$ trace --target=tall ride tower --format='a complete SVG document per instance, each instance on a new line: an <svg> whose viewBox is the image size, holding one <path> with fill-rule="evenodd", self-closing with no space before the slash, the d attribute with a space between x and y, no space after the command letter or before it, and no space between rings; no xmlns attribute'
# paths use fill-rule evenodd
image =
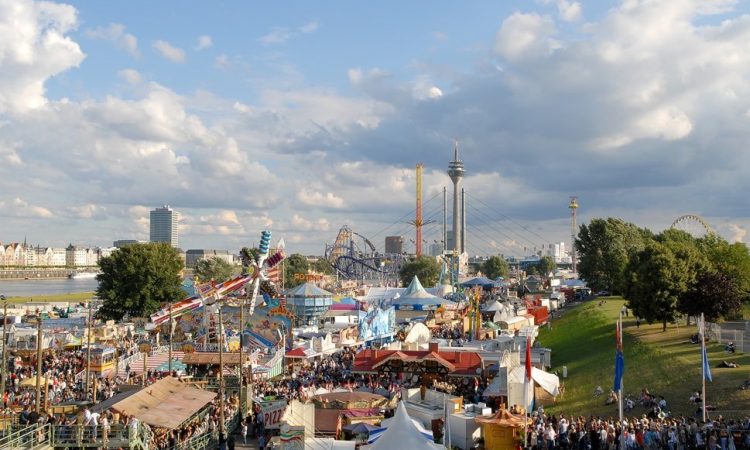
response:
<svg viewBox="0 0 750 450"><path fill-rule="evenodd" d="M577 228L577 210L578 206L577 196L572 196L570 201L569 208L571 211L571 248L572 270L573 273L577 273L576 265L577 263L577 257L575 243Z"/></svg>
<svg viewBox="0 0 750 450"><path fill-rule="evenodd" d="M456 141L454 145L454 160L449 163L449 168L447 172L453 183L453 248L459 256L464 252L462 235L462 219L463 213L460 198L461 186L461 182L465 172L463 163L459 160L458 153L458 142Z"/></svg>

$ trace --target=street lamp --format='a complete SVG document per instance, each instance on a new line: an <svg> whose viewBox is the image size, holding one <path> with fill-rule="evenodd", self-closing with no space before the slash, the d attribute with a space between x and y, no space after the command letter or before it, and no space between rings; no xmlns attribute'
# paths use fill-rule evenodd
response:
<svg viewBox="0 0 750 450"><path fill-rule="evenodd" d="M142 384L145 388L146 381L147 369L147 361L148 355L152 349L152 345L149 341L144 339L144 340L140 341L138 347L140 352L143 353L143 365Z"/></svg>
<svg viewBox="0 0 750 450"><path fill-rule="evenodd" d="M0 295L0 298L3 302L3 331L2 346L3 344L2 353L2 366L0 366L0 396L4 395L5 391L5 386L7 367L7 303L5 295Z"/></svg>

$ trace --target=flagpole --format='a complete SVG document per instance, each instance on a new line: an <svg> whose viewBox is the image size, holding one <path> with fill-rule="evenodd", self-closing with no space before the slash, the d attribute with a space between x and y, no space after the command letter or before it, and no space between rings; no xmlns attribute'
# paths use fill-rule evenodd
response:
<svg viewBox="0 0 750 450"><path fill-rule="evenodd" d="M707 419L706 402L706 366L707 362L706 360L705 337L705 322L704 315L705 314L701 313L700 340L701 340L702 380L702 419L705 424Z"/></svg>
<svg viewBox="0 0 750 450"><path fill-rule="evenodd" d="M624 417L623 408L623 390L624 382L622 378L625 378L623 373L623 377L621 377L618 392L618 400L619 414L620 426L621 430L620 433L620 437L621 441L620 450L624 450L625 448L624 422L623 421ZM619 333L620 345L624 354L624 351L622 321L622 311L620 311L619 316L618 325Z"/></svg>
<svg viewBox="0 0 750 450"><path fill-rule="evenodd" d="M528 428L528 418L529 414L528 407L528 395L529 379L530 375L528 369L530 365L530 335L527 334L526 341L525 358L528 360L525 363L524 386L524 447L527 448L530 446L529 437L530 434Z"/></svg>

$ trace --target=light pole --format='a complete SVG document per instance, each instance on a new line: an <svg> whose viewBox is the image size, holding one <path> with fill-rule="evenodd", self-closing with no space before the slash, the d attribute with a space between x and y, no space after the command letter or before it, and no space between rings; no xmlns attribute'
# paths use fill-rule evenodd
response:
<svg viewBox="0 0 750 450"><path fill-rule="evenodd" d="M91 345L92 323L92 299L89 299L88 317L87 326L87 356L86 369L85 392L88 399L90 378L91 354Z"/></svg>
<svg viewBox="0 0 750 450"><path fill-rule="evenodd" d="M172 350L174 330L174 325L172 313L172 302L170 299L169 308L169 339L168 356L169 360L168 364L168 368L170 376L172 375L172 364L173 366L172 357Z"/></svg>
<svg viewBox="0 0 750 450"><path fill-rule="evenodd" d="M4 301L3 302L3 331L2 346L3 344L2 353L2 364L0 367L0 396L3 396L5 392L5 387L7 367L7 322L7 301L5 295L0 295L0 300Z"/></svg>
<svg viewBox="0 0 750 450"><path fill-rule="evenodd" d="M219 400L220 432L220 436L223 436L225 427L224 418L224 389L223 366L223 347L224 335L222 313L222 307L219 303L218 308L219 329L217 335L219 355Z"/></svg>
<svg viewBox="0 0 750 450"><path fill-rule="evenodd" d="M36 386L35 411L40 414L41 408L41 385L42 359L42 340L43 336L42 331L42 314L39 310L37 321L37 355Z"/></svg>
<svg viewBox="0 0 750 450"><path fill-rule="evenodd" d="M240 405L241 417L246 417L247 413L247 406L246 395L244 391L244 377L243 342L244 320L244 312L246 300L246 296L242 295L240 302L239 329L239 374L240 396Z"/></svg>

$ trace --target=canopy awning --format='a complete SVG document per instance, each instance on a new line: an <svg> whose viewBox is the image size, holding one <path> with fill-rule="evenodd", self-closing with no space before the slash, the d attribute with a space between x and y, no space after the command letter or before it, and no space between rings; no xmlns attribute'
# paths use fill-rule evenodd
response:
<svg viewBox="0 0 750 450"><path fill-rule="evenodd" d="M124 415L130 415L151 426L169 429L176 429L207 405L216 397L216 393L196 388L183 383L172 377L166 377L111 406L112 409Z"/></svg>
<svg viewBox="0 0 750 450"><path fill-rule="evenodd" d="M183 356L182 361L185 365L219 365L219 359L220 357L218 352L197 352L195 353L188 353ZM240 354L238 353L224 353L222 357L224 365L238 365L240 360L239 358ZM244 365L247 365L250 361L250 356L246 352L243 356L245 357Z"/></svg>

